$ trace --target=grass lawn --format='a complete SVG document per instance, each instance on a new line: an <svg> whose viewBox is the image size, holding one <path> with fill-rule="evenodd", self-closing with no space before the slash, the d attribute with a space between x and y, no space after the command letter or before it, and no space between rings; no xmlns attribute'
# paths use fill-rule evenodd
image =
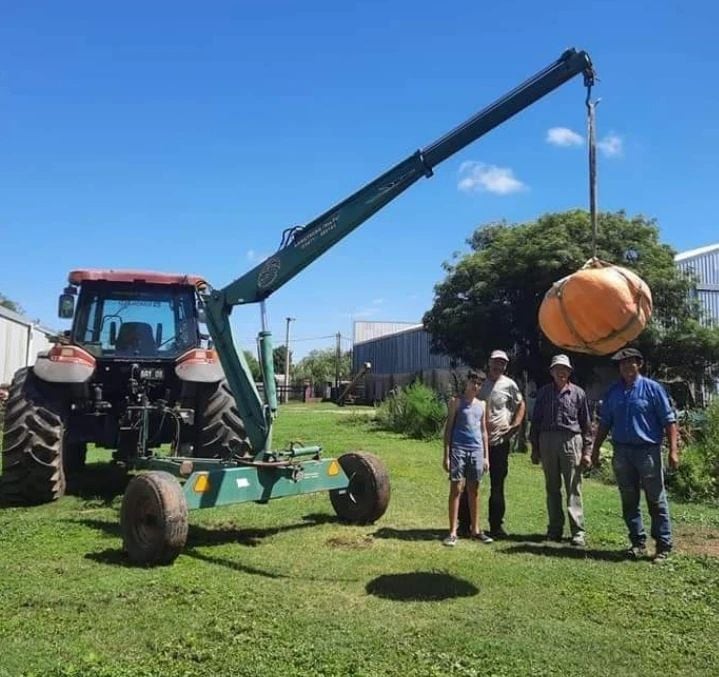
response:
<svg viewBox="0 0 719 677"><path fill-rule="evenodd" d="M374 526L352 527L337 523L326 494L192 512L188 547L172 566L152 569L130 568L122 554L118 528L120 496L71 495L54 504L28 509L0 509L0 675L349 675L564 675L719 675L719 509L671 503L678 545L676 556L663 566L622 561L618 553L626 544L616 488L591 480L584 483L589 546L585 552L540 542L546 525L542 473L523 455L512 456L508 485L508 527L513 539L488 546L463 541L453 550L439 545L446 530L446 478L440 467L440 445L403 439L395 434L373 431L333 405L288 405L277 422L275 442L322 442L328 455L362 447L383 457L391 472L393 496L386 516ZM107 484L106 468L98 465L89 469Z"/></svg>

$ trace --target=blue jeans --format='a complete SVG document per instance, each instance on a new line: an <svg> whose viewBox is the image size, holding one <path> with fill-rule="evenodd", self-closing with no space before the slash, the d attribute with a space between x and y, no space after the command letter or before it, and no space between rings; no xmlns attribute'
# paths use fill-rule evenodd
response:
<svg viewBox="0 0 719 677"><path fill-rule="evenodd" d="M643 487L651 521L651 536L656 542L658 550L671 551L672 545L671 526L667 498L664 483L660 445L645 445L637 446L614 443L614 453L612 463L622 502L623 516L629 532L629 537L633 545L645 545L646 535L640 511L640 491Z"/></svg>

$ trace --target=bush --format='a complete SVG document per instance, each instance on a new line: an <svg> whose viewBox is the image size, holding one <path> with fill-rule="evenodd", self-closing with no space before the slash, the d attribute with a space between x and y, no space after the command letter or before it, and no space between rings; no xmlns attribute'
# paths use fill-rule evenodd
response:
<svg viewBox="0 0 719 677"><path fill-rule="evenodd" d="M685 449L681 455L679 468L676 472L671 474L668 479L668 484L673 493L678 497L685 500L719 500L719 400L715 400L707 409L700 439Z"/></svg>
<svg viewBox="0 0 719 677"><path fill-rule="evenodd" d="M438 437L442 432L447 413L446 405L434 390L418 382L394 391L387 398L378 408L376 417L377 421L382 427L419 439L430 439Z"/></svg>

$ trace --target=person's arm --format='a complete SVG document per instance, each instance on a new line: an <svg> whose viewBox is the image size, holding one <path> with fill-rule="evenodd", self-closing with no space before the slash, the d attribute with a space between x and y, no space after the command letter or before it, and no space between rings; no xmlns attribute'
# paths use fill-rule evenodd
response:
<svg viewBox="0 0 719 677"><path fill-rule="evenodd" d="M486 406L482 418L482 426L483 448L485 451L484 455L483 470L485 473L489 471L490 465L490 449L488 439L487 419L486 414Z"/></svg>
<svg viewBox="0 0 719 677"><path fill-rule="evenodd" d="M449 473L449 457L452 433L456 415L457 399L453 397L448 406L448 416L445 425L444 435L443 466L445 471Z"/></svg>
<svg viewBox="0 0 719 677"><path fill-rule="evenodd" d="M592 448L591 421L586 393L582 392L579 398L577 416L583 440L583 444L581 462L582 468L590 468L592 461Z"/></svg>
<svg viewBox="0 0 719 677"><path fill-rule="evenodd" d="M671 469L676 469L679 465L678 442L678 430L676 420L676 415L671 405L665 389L661 384L657 384L654 389L656 397L654 403L658 415L664 426L666 436L668 441L669 449L668 462Z"/></svg>
<svg viewBox="0 0 719 677"><path fill-rule="evenodd" d="M679 463L678 440L678 427L676 422L671 422L666 425L665 430L669 444L669 452L668 459L669 467L674 470L678 469Z"/></svg>
<svg viewBox="0 0 719 677"><path fill-rule="evenodd" d="M601 447L609 432L610 428L604 422L600 422L594 441L591 454L591 464L598 467L600 464L600 453Z"/></svg>
<svg viewBox="0 0 719 677"><path fill-rule="evenodd" d="M529 438L531 449L531 460L534 465L538 464L540 460L539 437L543 416L544 402L543 404L545 388L541 388L538 392L536 397L531 421Z"/></svg>

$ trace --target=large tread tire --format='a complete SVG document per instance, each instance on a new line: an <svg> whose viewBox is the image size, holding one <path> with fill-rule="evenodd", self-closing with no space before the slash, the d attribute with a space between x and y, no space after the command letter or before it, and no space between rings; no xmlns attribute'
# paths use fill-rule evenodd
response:
<svg viewBox="0 0 719 677"><path fill-rule="evenodd" d="M364 452L350 452L339 457L338 461L349 480L348 488L330 491L330 499L337 516L343 521L355 524L371 524L384 515L389 503L391 493L389 476L384 464L379 458L372 454Z"/></svg>
<svg viewBox="0 0 719 677"><path fill-rule="evenodd" d="M209 384L203 387L198 398L198 405L195 412L194 456L201 458L226 458L239 451L249 450L249 444L244 423L236 406L235 400L227 382L224 380L215 384Z"/></svg>
<svg viewBox="0 0 719 677"><path fill-rule="evenodd" d="M63 496L66 488L66 480L63 465L63 444L65 429L62 406L56 397L52 396L49 386L38 379L29 367L17 372L9 391L4 420L2 463L2 475L0 479L0 503L7 505L29 505L51 502Z"/></svg>
<svg viewBox="0 0 719 677"><path fill-rule="evenodd" d="M178 556L186 543L188 532L188 508L182 488L174 476L166 472L154 471L137 475L130 481L124 494L121 509L121 528L123 539L123 547L132 563L147 566L171 564Z"/></svg>

